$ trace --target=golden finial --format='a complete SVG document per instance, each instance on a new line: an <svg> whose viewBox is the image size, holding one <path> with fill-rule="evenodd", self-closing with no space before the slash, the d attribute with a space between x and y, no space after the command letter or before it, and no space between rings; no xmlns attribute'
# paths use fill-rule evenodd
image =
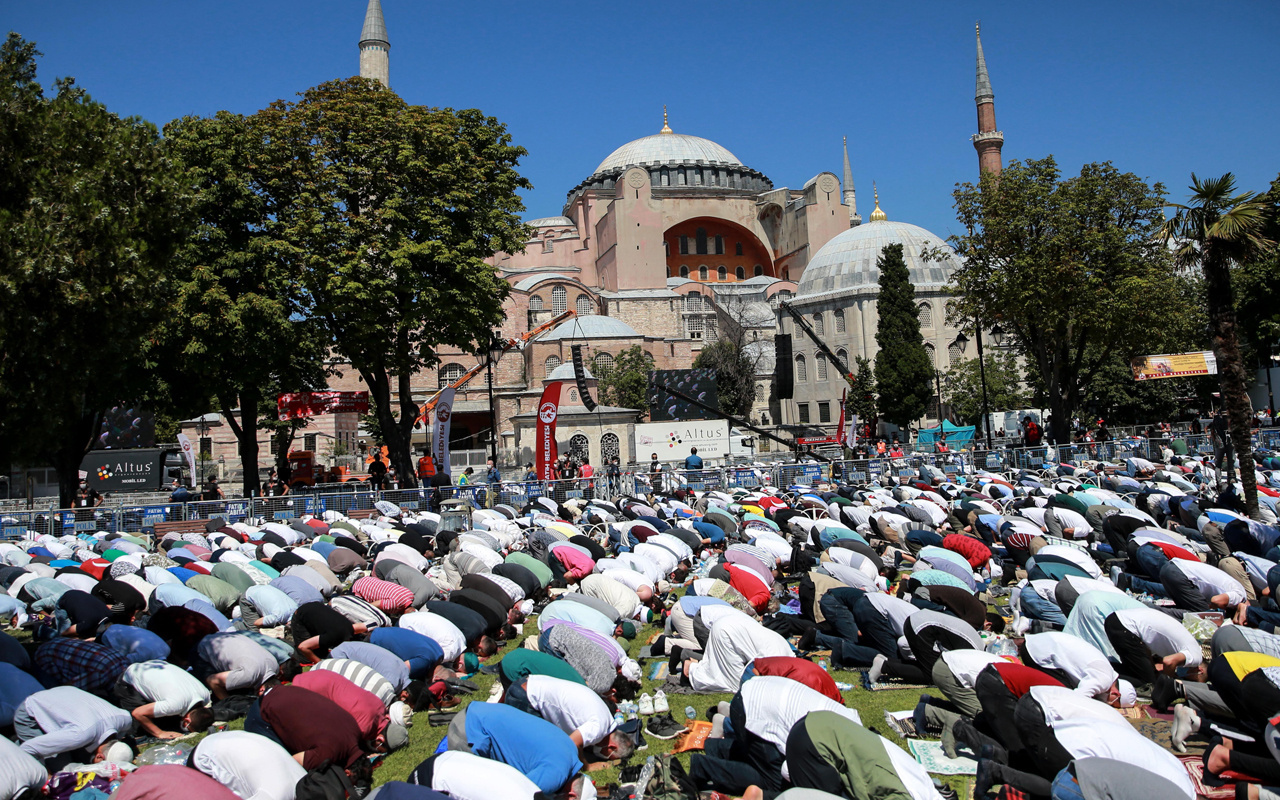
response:
<svg viewBox="0 0 1280 800"><path fill-rule="evenodd" d="M667 106L664 103L663 110L663 126L660 132L662 134L672 134L673 130L669 127L668 120Z"/></svg>
<svg viewBox="0 0 1280 800"><path fill-rule="evenodd" d="M976 35L980 36L980 21L976 21L978 22L975 22L975 31Z"/></svg>
<svg viewBox="0 0 1280 800"><path fill-rule="evenodd" d="M883 210L879 207L878 192L878 188L873 180L873 195L875 203L875 208L870 217L870 222L887 221L887 216Z"/></svg>

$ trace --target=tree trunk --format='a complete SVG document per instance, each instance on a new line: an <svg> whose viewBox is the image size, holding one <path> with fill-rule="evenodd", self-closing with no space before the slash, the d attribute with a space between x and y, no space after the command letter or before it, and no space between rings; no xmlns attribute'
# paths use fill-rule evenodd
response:
<svg viewBox="0 0 1280 800"><path fill-rule="evenodd" d="M238 454L242 467L242 492L245 497L255 496L260 491L260 479L258 466L257 411L260 400L260 393L255 389L247 389L239 396L241 417L238 422L232 412L232 403L227 402L230 398L220 398L223 409L223 414L236 437Z"/></svg>
<svg viewBox="0 0 1280 800"><path fill-rule="evenodd" d="M382 435L385 441L377 443L387 447L389 459L404 486L405 475L411 478L415 474L414 465L410 457L410 438L398 423L392 413L390 394L390 375L384 370L380 370L376 373L361 371L369 388L371 398Z"/></svg>
<svg viewBox="0 0 1280 800"><path fill-rule="evenodd" d="M105 413L100 411L84 413L72 423L56 450L52 452L52 464L59 478L59 508L74 508L79 486L79 468L85 456L90 450L94 436L100 430Z"/></svg>
<svg viewBox="0 0 1280 800"><path fill-rule="evenodd" d="M397 377L400 408L400 417L396 426L398 434L402 437L404 444L404 467L391 455L398 474L401 488L412 488L417 487L416 464L412 457L412 434L419 410L412 397L410 373L407 371Z"/></svg>
<svg viewBox="0 0 1280 800"><path fill-rule="evenodd" d="M1247 394L1248 378L1239 348L1236 317L1228 263L1207 247L1202 261L1213 346L1218 365L1220 388L1223 404L1227 412L1230 433L1244 491L1244 500L1248 515L1255 520L1259 518L1256 478L1250 439L1251 402Z"/></svg>

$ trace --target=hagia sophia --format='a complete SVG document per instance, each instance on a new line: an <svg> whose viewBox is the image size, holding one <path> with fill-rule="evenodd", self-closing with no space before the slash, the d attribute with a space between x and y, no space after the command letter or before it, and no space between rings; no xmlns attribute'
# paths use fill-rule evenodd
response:
<svg viewBox="0 0 1280 800"><path fill-rule="evenodd" d="M945 287L957 260L922 257L928 251L952 252L939 237L920 227L891 219L874 195L874 209L865 222L859 213L846 142L842 175L825 171L809 177L797 189L779 185L719 143L680 131L663 109L661 129L619 146L566 193L561 216L530 220L532 235L522 253L498 253L490 263L512 285L500 336L515 339L569 309L577 313L496 362L493 379L501 465L524 465L534 455L534 410L547 381L565 380L557 435L561 450L589 457L594 465L618 456L624 464L649 457L634 451L634 424L643 421L640 411L604 406L588 411L577 394L570 347L583 344L588 370L607 370L619 353L637 344L652 356L657 369L687 369L703 347L723 336L740 337L757 368L757 394L750 422L767 428L801 426L834 431L844 379L778 305L786 299L850 367L854 357L876 358L877 259L884 245L902 243L919 305L922 332L937 369L945 371L962 355L945 314ZM483 464L491 427L488 384L483 372L457 393L452 420L454 467ZM977 44L977 132L973 137L981 171L1000 171L1003 136L995 127L994 100L979 36ZM390 44L380 0L369 0L359 46L360 75L390 84ZM419 373L413 380L414 401L424 402L477 363L476 355L445 351L439 369ZM779 400L773 390L775 334L793 335L794 399ZM356 442L357 420L317 416L301 435ZM332 390L362 390L357 373L338 364ZM429 431L415 432L415 449L423 448ZM936 407L921 423L936 424Z"/></svg>

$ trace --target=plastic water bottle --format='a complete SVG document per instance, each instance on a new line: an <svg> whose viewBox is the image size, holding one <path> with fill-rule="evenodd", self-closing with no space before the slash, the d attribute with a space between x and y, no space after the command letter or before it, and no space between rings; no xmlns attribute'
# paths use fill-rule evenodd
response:
<svg viewBox="0 0 1280 800"><path fill-rule="evenodd" d="M690 705L684 709L685 716L687 720L692 720L696 719L697 714L695 708Z"/></svg>
<svg viewBox="0 0 1280 800"><path fill-rule="evenodd" d="M622 725L626 720L625 714L620 706L613 717L615 728L616 728Z"/></svg>
<svg viewBox="0 0 1280 800"><path fill-rule="evenodd" d="M824 672L830 672L830 665L828 659L819 659L818 664Z"/></svg>
<svg viewBox="0 0 1280 800"><path fill-rule="evenodd" d="M651 755L646 760L637 779L636 786L637 796L642 796L645 792L653 776L656 769L656 757Z"/></svg>

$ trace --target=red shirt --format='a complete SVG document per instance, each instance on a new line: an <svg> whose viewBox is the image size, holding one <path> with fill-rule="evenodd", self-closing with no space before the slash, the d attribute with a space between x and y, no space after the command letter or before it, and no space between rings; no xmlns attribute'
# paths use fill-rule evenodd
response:
<svg viewBox="0 0 1280 800"><path fill-rule="evenodd" d="M944 548L962 555L974 570L978 570L990 560L992 554L990 549L979 539L966 535L953 533L944 537L943 542Z"/></svg>
<svg viewBox="0 0 1280 800"><path fill-rule="evenodd" d="M352 594L392 614L402 613L414 603L414 594L412 590L394 583L369 576L356 580L352 586Z"/></svg>
<svg viewBox="0 0 1280 800"><path fill-rule="evenodd" d="M313 669L296 677L292 685L302 687L332 700L352 715L359 726L364 739L371 741L381 734L388 724L388 712L381 699L376 695L360 687L339 673L328 670Z"/></svg>
<svg viewBox="0 0 1280 800"><path fill-rule="evenodd" d="M562 564L565 570L564 577L570 580L577 580L590 574L594 571L595 563L592 558L573 547L557 547L551 550L551 554Z"/></svg>
<svg viewBox="0 0 1280 800"><path fill-rule="evenodd" d="M834 680L828 673L815 663L801 658L777 656L779 657L762 657L754 660L753 665L755 675L785 677L807 686L842 704L844 701Z"/></svg>
<svg viewBox="0 0 1280 800"><path fill-rule="evenodd" d="M317 769L327 760L343 768L349 768L364 756L360 743L360 727L352 715L332 700L299 686L285 685L270 690L261 701L260 710L262 718L277 736L291 754L303 753L303 767L309 771Z"/></svg>
<svg viewBox="0 0 1280 800"><path fill-rule="evenodd" d="M757 613L763 613L767 606L770 596L770 590L760 577L741 567L727 563L724 565L730 576L730 585L744 596Z"/></svg>
<svg viewBox="0 0 1280 800"><path fill-rule="evenodd" d="M1000 662L985 667L984 671L994 669L1000 676L1008 690L1015 696L1020 698L1036 685L1063 686L1060 682L1041 670L1028 666L1011 662Z"/></svg>

